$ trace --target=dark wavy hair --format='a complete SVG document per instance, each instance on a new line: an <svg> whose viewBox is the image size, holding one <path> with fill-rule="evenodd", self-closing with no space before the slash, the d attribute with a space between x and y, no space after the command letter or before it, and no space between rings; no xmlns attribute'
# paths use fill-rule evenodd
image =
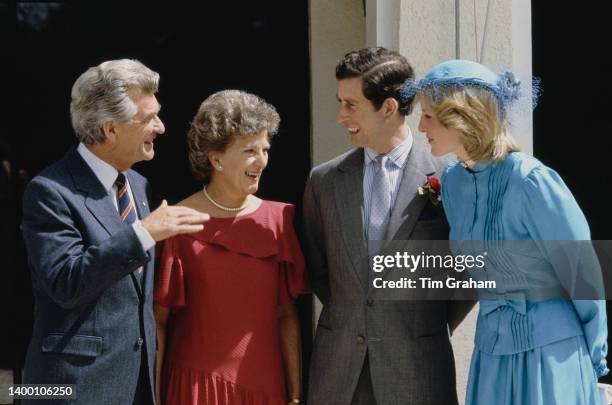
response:
<svg viewBox="0 0 612 405"><path fill-rule="evenodd" d="M399 112L406 117L412 110L412 102L403 100L399 93L407 79L414 79L414 70L405 57L394 51L389 50L383 47L371 47L347 53L339 62L336 67L336 79L339 80L357 77L361 77L363 85L362 90L365 98L371 101L376 109L380 109L384 101L388 98L395 98L399 105Z"/></svg>

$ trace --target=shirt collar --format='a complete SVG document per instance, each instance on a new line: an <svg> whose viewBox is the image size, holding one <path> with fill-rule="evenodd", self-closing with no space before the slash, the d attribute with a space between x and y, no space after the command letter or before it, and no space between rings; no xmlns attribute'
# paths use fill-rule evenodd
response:
<svg viewBox="0 0 612 405"><path fill-rule="evenodd" d="M409 129L408 135L406 139L400 144L386 154L386 155L393 164L399 168L403 168L407 161L408 156L413 144L413 137ZM364 147L364 164L367 165L379 155L379 153L368 147Z"/></svg>
<svg viewBox="0 0 612 405"><path fill-rule="evenodd" d="M107 192L110 192L117 178L119 172L112 166L92 153L83 143L80 143L77 149L78 152L92 170Z"/></svg>
<svg viewBox="0 0 612 405"><path fill-rule="evenodd" d="M479 173L484 171L493 165L494 162L490 161L481 161L475 164L473 168L470 168L468 162L459 161L461 162L459 162L468 172L475 173Z"/></svg>

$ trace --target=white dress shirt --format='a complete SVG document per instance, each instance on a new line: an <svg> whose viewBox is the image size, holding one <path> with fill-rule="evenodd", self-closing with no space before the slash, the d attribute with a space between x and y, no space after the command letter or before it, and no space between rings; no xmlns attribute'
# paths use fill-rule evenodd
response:
<svg viewBox="0 0 612 405"><path fill-rule="evenodd" d="M386 167L389 175L391 198L391 210L393 209L395 202L403 176L404 168L411 149L413 144L413 137L409 129L408 137L400 144L386 154L389 159L390 164ZM375 166L374 159L380 154L372 149L364 147L364 170L363 185L364 207L364 232L368 228L372 197L371 193L375 171Z"/></svg>

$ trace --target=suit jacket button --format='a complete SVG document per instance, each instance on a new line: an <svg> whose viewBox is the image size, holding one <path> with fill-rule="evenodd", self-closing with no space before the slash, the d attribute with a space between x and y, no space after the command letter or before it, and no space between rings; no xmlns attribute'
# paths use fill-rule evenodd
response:
<svg viewBox="0 0 612 405"><path fill-rule="evenodd" d="M374 304L374 300L372 299L367 299L366 304L368 307L372 307Z"/></svg>
<svg viewBox="0 0 612 405"><path fill-rule="evenodd" d="M366 341L365 340L364 336L360 335L358 335L357 338L357 342L358 344L362 344Z"/></svg>
<svg viewBox="0 0 612 405"><path fill-rule="evenodd" d="M137 342L136 343L137 347L141 347L143 345L144 341L142 338L138 338Z"/></svg>

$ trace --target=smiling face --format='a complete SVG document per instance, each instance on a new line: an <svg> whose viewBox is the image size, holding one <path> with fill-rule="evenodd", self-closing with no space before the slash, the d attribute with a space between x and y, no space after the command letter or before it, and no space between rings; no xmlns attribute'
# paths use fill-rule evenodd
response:
<svg viewBox="0 0 612 405"><path fill-rule="evenodd" d="M340 104L336 118L338 123L346 128L350 137L352 144L357 147L369 147L376 150L376 146L385 141L381 134L381 129L385 123L385 119L382 107L377 111L371 101L365 98L362 89L362 79L358 77L350 78L338 80L337 99Z"/></svg>
<svg viewBox="0 0 612 405"><path fill-rule="evenodd" d="M154 141L157 137L165 132L165 127L158 115L161 107L158 102L154 94L137 91L129 92L130 97L138 109L136 114L129 122L125 123L113 122L105 126L107 133L107 137L112 143L111 151L116 169L122 171L126 170L134 164L140 161L147 160L151 160L154 156Z"/></svg>
<svg viewBox="0 0 612 405"><path fill-rule="evenodd" d="M419 100L421 108L421 116L418 127L419 131L425 134L431 147L431 153L435 156L442 156L451 153L455 153L461 161L468 160L465 151L461 142L461 136L459 131L455 129L445 127L438 119L433 108L426 97L420 97Z"/></svg>
<svg viewBox="0 0 612 405"><path fill-rule="evenodd" d="M267 130L263 130L256 135L236 136L223 152L210 152L209 158L213 168L211 182L219 185L215 189L227 194L225 199L241 199L257 192L261 176L268 163L268 154L270 147Z"/></svg>

